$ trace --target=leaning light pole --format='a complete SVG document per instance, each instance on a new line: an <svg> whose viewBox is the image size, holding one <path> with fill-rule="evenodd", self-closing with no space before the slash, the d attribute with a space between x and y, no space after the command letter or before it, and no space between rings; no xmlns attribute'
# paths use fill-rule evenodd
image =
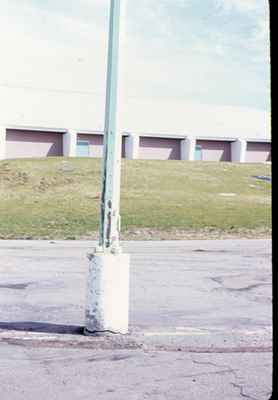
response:
<svg viewBox="0 0 278 400"><path fill-rule="evenodd" d="M118 84L121 67L119 51L121 47L123 32L121 24L123 20L124 5L122 0L110 0L110 17L106 95L104 149L102 167L102 191L100 213L99 245L89 257L90 262L89 267L85 323L85 334L94 334L103 332L128 333L129 289L129 256L122 253L119 241L120 223L120 215L119 211L120 195L121 149L121 126L120 122L121 88Z"/></svg>

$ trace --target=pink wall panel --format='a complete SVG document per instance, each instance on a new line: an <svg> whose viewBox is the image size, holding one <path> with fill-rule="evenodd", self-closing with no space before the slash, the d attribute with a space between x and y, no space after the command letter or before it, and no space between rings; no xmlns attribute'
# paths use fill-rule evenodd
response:
<svg viewBox="0 0 278 400"><path fill-rule="evenodd" d="M205 161L231 161L231 143L226 141L200 140L196 140L196 144L201 146L202 148L202 160Z"/></svg>
<svg viewBox="0 0 278 400"><path fill-rule="evenodd" d="M63 152L63 135L60 133L29 131L7 130L6 141L6 158L21 158L38 157L61 156Z"/></svg>
<svg viewBox="0 0 278 400"><path fill-rule="evenodd" d="M78 134L78 139L86 141L90 142L89 143L90 153L90 157L92 157L101 158L103 154L103 142L104 136L95 134L96 135L86 134ZM125 155L125 140L123 136L122 141L122 157L126 156Z"/></svg>
<svg viewBox="0 0 278 400"><path fill-rule="evenodd" d="M246 162L260 162L271 161L271 144L269 143L252 142L248 142L247 145L246 158Z"/></svg>
<svg viewBox="0 0 278 400"><path fill-rule="evenodd" d="M89 142L90 156L91 157L101 158L103 153L103 135L98 135L82 134L78 134L78 139L82 140L87 141Z"/></svg>
<svg viewBox="0 0 278 400"><path fill-rule="evenodd" d="M166 159L173 160L181 160L180 145L180 139L172 139L149 137L141 137L139 144L139 159L151 159L168 160Z"/></svg>

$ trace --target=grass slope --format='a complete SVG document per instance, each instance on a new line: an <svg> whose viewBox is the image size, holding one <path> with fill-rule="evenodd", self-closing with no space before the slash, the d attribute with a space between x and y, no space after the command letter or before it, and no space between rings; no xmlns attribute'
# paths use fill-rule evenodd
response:
<svg viewBox="0 0 278 400"><path fill-rule="evenodd" d="M151 236L155 238L176 238L179 233L218 232L222 233L235 232L271 233L271 184L254 178L255 175L271 175L270 166L265 164L246 164L202 162L123 160L122 169L121 211L123 236L142 239ZM64 239L95 238L97 230L100 192L100 159L81 159L49 158L44 159L6 160L0 162L0 238L33 238ZM221 194L234 193L229 196Z"/></svg>

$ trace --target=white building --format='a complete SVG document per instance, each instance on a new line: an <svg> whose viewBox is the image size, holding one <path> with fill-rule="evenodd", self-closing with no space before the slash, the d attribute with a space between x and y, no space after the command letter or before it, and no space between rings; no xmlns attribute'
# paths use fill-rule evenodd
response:
<svg viewBox="0 0 278 400"><path fill-rule="evenodd" d="M248 108L193 104L183 104L179 102L164 102L156 100L140 101L131 99L125 105L123 119L123 141L122 156L131 159L169 159L247 162L263 162L271 160L271 126L270 113ZM0 103L4 106L0 112L0 158L40 157L51 156L80 156L101 157L103 141L104 98L90 94L88 98L82 94L68 96L64 93L56 93L54 97L49 93L26 92L21 94L19 90L12 99L10 88L6 103L0 94Z"/></svg>

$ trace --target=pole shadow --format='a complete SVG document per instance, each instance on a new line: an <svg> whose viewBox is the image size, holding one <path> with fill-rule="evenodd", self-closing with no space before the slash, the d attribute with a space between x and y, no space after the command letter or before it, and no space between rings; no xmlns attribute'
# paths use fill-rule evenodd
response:
<svg viewBox="0 0 278 400"><path fill-rule="evenodd" d="M0 322L0 329L5 330L23 331L28 332L49 333L60 334L83 335L84 327L82 326L70 325L66 325L50 323L43 322L25 321L17 321L13 322Z"/></svg>

